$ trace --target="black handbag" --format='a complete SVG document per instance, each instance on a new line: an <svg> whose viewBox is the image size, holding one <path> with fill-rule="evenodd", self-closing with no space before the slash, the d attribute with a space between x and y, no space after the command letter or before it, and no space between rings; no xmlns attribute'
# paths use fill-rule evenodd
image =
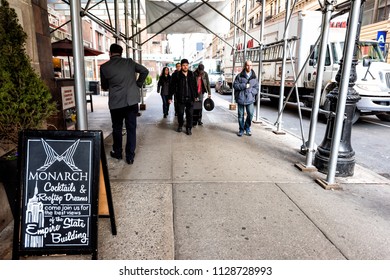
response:
<svg viewBox="0 0 390 280"><path fill-rule="evenodd" d="M193 108L194 110L198 110L202 109L202 102L200 101L194 101Z"/></svg>

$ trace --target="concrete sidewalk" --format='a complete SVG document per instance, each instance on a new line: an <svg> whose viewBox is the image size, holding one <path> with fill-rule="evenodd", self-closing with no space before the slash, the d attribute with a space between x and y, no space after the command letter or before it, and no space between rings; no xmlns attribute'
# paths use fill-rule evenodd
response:
<svg viewBox="0 0 390 280"><path fill-rule="evenodd" d="M298 151L302 141L291 135L275 135L270 125L253 125L253 137L236 137L237 127L236 112L229 111L227 102L215 95L216 108L211 112L204 112L204 125L193 128L193 136L175 132L177 125L172 108L167 119L162 118L161 98L156 92L151 92L146 99L146 108L139 119L136 157L134 165L128 165L123 161L109 159L111 177L118 230L118 236L111 236L109 222L104 220L100 223L99 240L100 258L105 259L390 259L390 181L358 165L352 178L337 179L343 189L338 191L326 191L314 182L315 178L327 178L323 173L304 173L295 168L294 164L306 160ZM107 154L111 149L111 137L105 140Z"/></svg>
<svg viewBox="0 0 390 280"><path fill-rule="evenodd" d="M270 125L253 124L253 137L244 136L240 138L236 136L237 128L236 112L228 111L228 103L215 94L213 98L217 107L211 112L204 112L203 126L194 127L192 136L176 132L177 124L172 107L167 118L163 119L161 97L154 90L145 98L146 109L138 119L136 157L133 165L127 165L124 160L117 160L109 157L112 141L110 134L111 125L106 96L94 96L94 113L88 113L90 130L101 129L106 137L105 141L118 235L111 235L109 219L99 219L99 259L290 259L390 259L390 181L358 165L355 169L355 176L336 180L343 190L323 190L314 180L327 177L317 172L305 173L295 168L294 164L306 160L298 151L302 141L289 134L275 136Z"/></svg>

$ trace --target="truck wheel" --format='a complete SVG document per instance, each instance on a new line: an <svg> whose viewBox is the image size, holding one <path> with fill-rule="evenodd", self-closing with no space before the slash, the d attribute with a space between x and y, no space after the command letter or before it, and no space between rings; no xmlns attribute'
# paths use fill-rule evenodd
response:
<svg viewBox="0 0 390 280"><path fill-rule="evenodd" d="M279 98L273 97L269 97L271 105L274 106L278 107L279 103Z"/></svg>
<svg viewBox="0 0 390 280"><path fill-rule="evenodd" d="M377 118L378 118L383 121L390 122L390 112L382 112L384 113L380 113L376 114Z"/></svg>

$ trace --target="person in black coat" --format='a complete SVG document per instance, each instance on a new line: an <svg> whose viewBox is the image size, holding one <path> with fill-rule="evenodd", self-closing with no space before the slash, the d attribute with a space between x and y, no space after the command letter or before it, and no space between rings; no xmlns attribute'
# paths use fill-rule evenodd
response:
<svg viewBox="0 0 390 280"><path fill-rule="evenodd" d="M160 76L159 79L157 86L157 92L161 94L163 105L163 117L166 118L168 114L169 110L169 105L170 105L168 101L170 88L171 76L169 73L169 69L168 67L164 67Z"/></svg>
<svg viewBox="0 0 390 280"><path fill-rule="evenodd" d="M173 72L171 76L171 80L174 79L174 78L181 69L181 63L177 62L175 67L176 67L175 71ZM175 112L175 116L177 116L177 102L178 101L174 100L174 106ZM171 87L172 87L172 82L170 85L170 92L172 92L173 91Z"/></svg>
<svg viewBox="0 0 390 280"><path fill-rule="evenodd" d="M177 102L178 126L177 132L181 132L184 122L184 111L186 114L186 131L187 135L192 135L193 109L193 104L197 95L197 87L195 75L192 71L188 70L189 66L189 63L187 59L181 59L181 70L172 78L171 83L171 87L172 91L170 94L169 103L173 102L172 101L172 94Z"/></svg>

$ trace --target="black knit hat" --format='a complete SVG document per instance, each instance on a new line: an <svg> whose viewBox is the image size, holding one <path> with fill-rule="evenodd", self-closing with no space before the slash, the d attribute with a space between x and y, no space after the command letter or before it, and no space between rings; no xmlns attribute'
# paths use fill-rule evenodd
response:
<svg viewBox="0 0 390 280"><path fill-rule="evenodd" d="M185 64L189 64L189 61L186 59L182 59L181 61L181 65Z"/></svg>

